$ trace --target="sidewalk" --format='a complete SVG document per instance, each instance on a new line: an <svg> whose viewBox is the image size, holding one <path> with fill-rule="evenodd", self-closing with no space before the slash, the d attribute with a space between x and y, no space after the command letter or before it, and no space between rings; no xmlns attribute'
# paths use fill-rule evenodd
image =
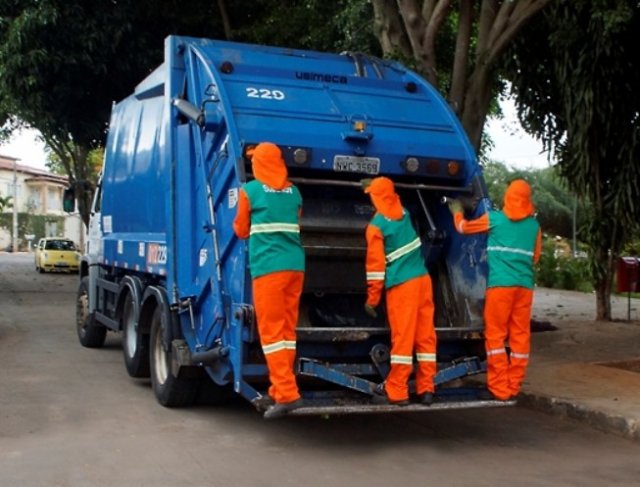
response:
<svg viewBox="0 0 640 487"><path fill-rule="evenodd" d="M519 404L554 414L562 415L577 419L605 431L640 441L640 300L631 300L631 321L627 321L627 297L612 297L613 318L620 321L610 322L595 322L595 295L567 291L538 288L535 293L533 319L550 322L557 330L532 333L532 347L530 364Z"/></svg>

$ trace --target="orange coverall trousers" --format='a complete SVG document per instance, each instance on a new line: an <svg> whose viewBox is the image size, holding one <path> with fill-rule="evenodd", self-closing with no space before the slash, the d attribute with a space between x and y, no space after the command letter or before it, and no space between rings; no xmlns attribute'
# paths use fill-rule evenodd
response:
<svg viewBox="0 0 640 487"><path fill-rule="evenodd" d="M300 298L303 286L304 273L299 271L280 271L261 276L253 280L253 294L258 330L269 373L270 385L268 393L277 403L287 403L301 398L293 370L296 354L296 327L298 319Z"/></svg>
<svg viewBox="0 0 640 487"><path fill-rule="evenodd" d="M391 368L385 382L385 390L390 400L397 401L409 399L408 380L413 370L413 353L415 348L418 364L416 374L416 393L421 394L434 391L433 379L436 372L436 336L433 322L434 312L434 306L432 296L432 282L430 276L426 275L405 282L386 290L386 299L387 311L391 332Z"/></svg>
<svg viewBox="0 0 640 487"><path fill-rule="evenodd" d="M488 389L499 399L506 400L518 394L525 375L526 368L528 364L530 348L530 322L533 297L533 290L521 287L494 287L487 289L484 314L487 360L488 366L487 375ZM510 352L508 356L505 346L505 340L509 341Z"/></svg>

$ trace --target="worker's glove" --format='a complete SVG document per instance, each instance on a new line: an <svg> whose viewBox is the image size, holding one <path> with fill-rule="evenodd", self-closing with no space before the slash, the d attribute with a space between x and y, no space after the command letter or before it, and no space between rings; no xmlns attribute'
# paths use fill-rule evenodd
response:
<svg viewBox="0 0 640 487"><path fill-rule="evenodd" d="M364 178L366 179L361 179L360 183L363 190L365 190L371 185L372 181L372 179L370 178Z"/></svg>
<svg viewBox="0 0 640 487"><path fill-rule="evenodd" d="M458 199L454 199L449 202L448 203L448 207L452 215L453 215L459 212L463 212L463 208L462 204Z"/></svg>
<svg viewBox="0 0 640 487"><path fill-rule="evenodd" d="M374 307L368 304L365 304L364 307L366 314L373 318L376 318L378 315Z"/></svg>

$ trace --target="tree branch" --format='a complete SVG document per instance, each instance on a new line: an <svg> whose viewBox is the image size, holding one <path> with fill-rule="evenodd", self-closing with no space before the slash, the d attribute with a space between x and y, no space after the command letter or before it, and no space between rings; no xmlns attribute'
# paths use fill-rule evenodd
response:
<svg viewBox="0 0 640 487"><path fill-rule="evenodd" d="M494 21L498 7L497 0L483 0L481 4L479 20L478 35L476 50L476 63L479 63L487 50L490 31Z"/></svg>
<svg viewBox="0 0 640 487"><path fill-rule="evenodd" d="M498 36L502 33L509 18L515 8L516 2L505 0L500 6L497 14L491 26L488 37L487 46L492 46ZM529 0L520 0L521 5L529 2Z"/></svg>
<svg viewBox="0 0 640 487"><path fill-rule="evenodd" d="M397 4L403 21L405 30L414 53L418 54L423 52L421 37L421 33L425 31L428 25L423 20L419 6L415 0L397 0Z"/></svg>
<svg viewBox="0 0 640 487"><path fill-rule="evenodd" d="M372 3L374 11L374 32L380 43L384 54L391 55L397 52L409 58L413 56L409 42L404 32L402 21L395 0L373 0Z"/></svg>
<svg viewBox="0 0 640 487"><path fill-rule="evenodd" d="M473 6L471 2L465 1L461 1L459 5L459 24L455 50L449 101L455 113L459 115L462 109L464 101L464 91L465 89L471 32L473 17Z"/></svg>
<svg viewBox="0 0 640 487"><path fill-rule="evenodd" d="M494 63L520 31L527 22L548 4L551 0L530 0L526 1L522 1L512 13L507 22L502 32L498 34L493 44L489 48L489 52L487 58L487 63Z"/></svg>
<svg viewBox="0 0 640 487"><path fill-rule="evenodd" d="M217 5L222 19L225 36L227 40L231 40L233 37L233 32L231 26L230 20L226 6L224 0L217 0Z"/></svg>
<svg viewBox="0 0 640 487"><path fill-rule="evenodd" d="M425 0L423 1L422 12L422 18L428 23L432 17L435 6L438 2L440 0Z"/></svg>

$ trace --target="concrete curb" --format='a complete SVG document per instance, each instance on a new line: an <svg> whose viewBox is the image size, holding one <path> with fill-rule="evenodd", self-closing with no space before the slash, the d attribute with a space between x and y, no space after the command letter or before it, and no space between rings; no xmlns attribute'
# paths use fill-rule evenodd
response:
<svg viewBox="0 0 640 487"><path fill-rule="evenodd" d="M535 410L558 416L574 419L587 424L602 431L620 436L635 441L640 441L640 421L593 409L586 405L569 400L560 398L521 392L518 398L518 406Z"/></svg>

